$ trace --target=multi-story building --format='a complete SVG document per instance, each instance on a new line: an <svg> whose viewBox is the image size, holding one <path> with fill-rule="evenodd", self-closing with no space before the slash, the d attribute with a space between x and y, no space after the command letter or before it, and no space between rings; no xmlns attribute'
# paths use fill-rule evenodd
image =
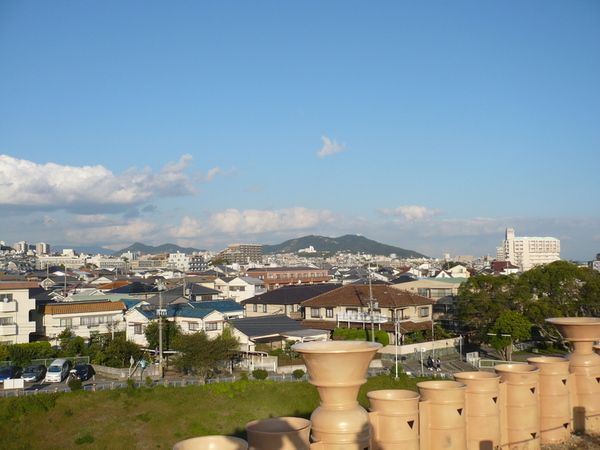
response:
<svg viewBox="0 0 600 450"><path fill-rule="evenodd" d="M292 285L315 284L328 282L331 278L326 269L321 269L310 267L266 267L264 268L251 268L246 270L244 276L254 277L264 281L269 290L288 285Z"/></svg>
<svg viewBox="0 0 600 450"><path fill-rule="evenodd" d="M86 264L87 260L86 256L72 256L68 255L58 256L51 256L43 255L38 257L38 268L43 269L54 266L63 266L67 269L78 269Z"/></svg>
<svg viewBox="0 0 600 450"><path fill-rule="evenodd" d="M58 335L66 329L70 329L75 335L89 339L93 332L100 333L124 331L123 315L127 308L122 301L97 301L95 302L64 302L48 304L40 306L39 311L44 335L56 343L58 342Z"/></svg>
<svg viewBox="0 0 600 450"><path fill-rule="evenodd" d="M215 259L225 259L231 264L235 264L262 263L262 245L244 244L239 244L235 245L231 245L226 249L220 252Z"/></svg>
<svg viewBox="0 0 600 450"><path fill-rule="evenodd" d="M36 254L39 255L49 254L50 252L50 245L46 243L41 242L36 244Z"/></svg>
<svg viewBox="0 0 600 450"><path fill-rule="evenodd" d="M599 252L596 256L596 260L594 261L589 261L588 264L589 267L599 272L600 272L600 254Z"/></svg>
<svg viewBox="0 0 600 450"><path fill-rule="evenodd" d="M225 277L223 278L218 278L214 280L214 288L220 291L222 298L231 299L239 303L242 301L267 292L266 286L264 282L254 277Z"/></svg>
<svg viewBox="0 0 600 450"><path fill-rule="evenodd" d="M429 330L433 326L432 315L432 307L434 300L407 291L384 285L347 285L305 301L301 305L304 311L304 319L302 323L309 328L333 330L337 327L385 330L390 337L390 342L394 342L394 338L398 338L397 343L401 343L399 336L411 333L416 330Z"/></svg>
<svg viewBox="0 0 600 450"><path fill-rule="evenodd" d="M503 261L509 261L513 264L519 267L522 271L526 271L537 265L548 264L555 261L560 260L560 240L552 237L515 237L514 229L507 228L502 248L500 249L499 259Z"/></svg>
<svg viewBox="0 0 600 450"><path fill-rule="evenodd" d="M19 253L25 253L29 250L28 245L26 242L27 241L22 241L15 243L13 247L16 252Z"/></svg>
<svg viewBox="0 0 600 450"><path fill-rule="evenodd" d="M36 307L35 301L30 294L30 290L39 288L38 282L20 282L0 281L0 343L5 344L27 343L31 341L36 331L36 323L32 315L35 311Z"/></svg>
<svg viewBox="0 0 600 450"><path fill-rule="evenodd" d="M169 254L167 262L167 268L173 269L177 269L183 271L188 271L189 267L190 257L184 253L178 252Z"/></svg>

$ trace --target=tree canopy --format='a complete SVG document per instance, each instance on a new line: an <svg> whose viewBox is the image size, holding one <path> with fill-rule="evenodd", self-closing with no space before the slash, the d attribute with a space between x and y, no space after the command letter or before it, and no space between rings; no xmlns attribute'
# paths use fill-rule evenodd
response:
<svg viewBox="0 0 600 450"><path fill-rule="evenodd" d="M237 349L239 343L237 339L230 328L226 328L222 334L212 339L208 336L204 330L197 333L186 335L181 334L173 342L173 349L180 352L174 360L174 365L178 370L186 372L192 372L202 377L206 377L216 368L219 361L227 361L232 359L235 354L232 350Z"/></svg>
<svg viewBox="0 0 600 450"><path fill-rule="evenodd" d="M457 317L466 329L476 330L484 340L487 334L502 312L508 310L520 313L545 337L552 340L559 340L560 336L552 325L546 323L545 319L551 317L575 317L598 316L600 312L600 273L586 267L579 267L572 263L564 261L557 261L550 264L539 266L521 274L493 276L489 275L478 275L470 278L460 286L457 301Z"/></svg>
<svg viewBox="0 0 600 450"><path fill-rule="evenodd" d="M520 313L510 310L504 310L495 321L489 331L490 338L489 339L490 345L496 349L504 360L508 360L510 355L510 350L515 342L524 341L531 337L531 329L532 325L530 321Z"/></svg>

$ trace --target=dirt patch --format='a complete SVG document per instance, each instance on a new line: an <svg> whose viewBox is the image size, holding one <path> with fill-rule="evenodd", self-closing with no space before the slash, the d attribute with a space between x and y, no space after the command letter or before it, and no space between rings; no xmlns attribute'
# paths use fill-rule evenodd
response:
<svg viewBox="0 0 600 450"><path fill-rule="evenodd" d="M540 446L544 450L600 450L600 435L573 434L568 442L560 444L547 444Z"/></svg>

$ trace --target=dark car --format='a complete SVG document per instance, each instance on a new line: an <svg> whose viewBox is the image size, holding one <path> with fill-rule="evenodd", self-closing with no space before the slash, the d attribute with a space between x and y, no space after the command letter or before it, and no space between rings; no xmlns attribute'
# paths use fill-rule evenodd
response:
<svg viewBox="0 0 600 450"><path fill-rule="evenodd" d="M27 382L38 382L44 378L47 370L45 366L40 364L33 364L24 369L22 374L22 378Z"/></svg>
<svg viewBox="0 0 600 450"><path fill-rule="evenodd" d="M88 364L78 364L73 367L70 372L72 378L78 379L82 381L85 381L91 378L96 374L92 366Z"/></svg>
<svg viewBox="0 0 600 450"><path fill-rule="evenodd" d="M20 378L22 373L22 368L18 366L7 366L0 369L0 383L4 383L4 380L9 379L11 379Z"/></svg>

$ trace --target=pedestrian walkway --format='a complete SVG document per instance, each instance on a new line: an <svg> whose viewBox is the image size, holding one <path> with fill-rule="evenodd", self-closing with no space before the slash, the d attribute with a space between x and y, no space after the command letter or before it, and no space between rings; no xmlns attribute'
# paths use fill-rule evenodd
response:
<svg viewBox="0 0 600 450"><path fill-rule="evenodd" d="M441 370L437 372L437 367L430 371L427 367L427 360L423 359L423 363L422 367L420 361L409 362L401 364L403 371L411 376L434 376L438 375L444 377L449 377L454 373L470 371L476 371L477 369L467 362L457 354L456 355L452 355L440 357L441 363Z"/></svg>

